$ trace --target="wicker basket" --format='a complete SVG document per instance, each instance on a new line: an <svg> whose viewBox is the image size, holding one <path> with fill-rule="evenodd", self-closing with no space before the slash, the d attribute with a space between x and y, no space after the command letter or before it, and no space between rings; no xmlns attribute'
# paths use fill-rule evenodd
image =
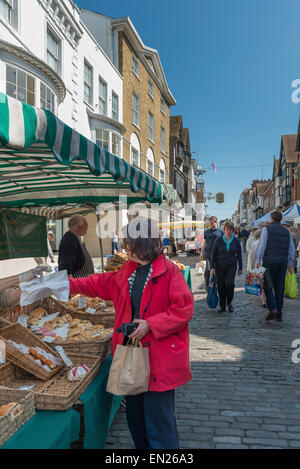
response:
<svg viewBox="0 0 300 469"><path fill-rule="evenodd" d="M17 313L12 310L9 316L11 321L15 322L20 314L28 314L37 307L42 307L50 314L58 312L60 316L66 314L70 314L75 319L85 320L85 318L93 324L103 324L105 328L111 328L114 324L114 311L112 315L97 314L99 315L92 315L88 313L77 313L70 309L66 308L63 304L51 297L36 302L31 305L24 307ZM112 334L104 338L100 338L88 340L72 340L56 341L50 344L51 348L55 348L56 346L61 345L67 353L94 355L99 357L103 361L107 355L107 351L110 349L110 345ZM97 320L101 315L101 319Z"/></svg>
<svg viewBox="0 0 300 469"><path fill-rule="evenodd" d="M41 410L53 410L64 411L70 409L94 378L98 372L101 364L99 358L94 356L68 354L73 363L72 367L80 364L84 364L89 368L89 372L79 381L69 381L67 375L70 368L65 366L63 369L48 381L41 381L30 375L20 368L10 363L0 366L0 381L3 392L6 390L7 394L11 395L12 390L18 389L22 386L35 384L31 391L34 393L35 408Z"/></svg>
<svg viewBox="0 0 300 469"><path fill-rule="evenodd" d="M12 323L3 317L0 316L0 329L6 327L10 325L12 325Z"/></svg>
<svg viewBox="0 0 300 469"><path fill-rule="evenodd" d="M14 417L11 411L6 414L0 418L0 447L16 433L18 429L26 423L35 414L34 397L32 392L18 390L14 390L8 393L7 390L2 390L0 387L0 406L7 404L11 402L18 402L22 407L20 412Z"/></svg>
<svg viewBox="0 0 300 469"><path fill-rule="evenodd" d="M0 339L5 340L6 350L6 358L20 367L31 373L35 376L43 380L47 380L57 373L62 367L62 365L57 367L49 373L41 366L35 363L35 361L21 352L8 342L9 339L33 348L38 347L44 349L46 353L51 353L59 359L59 355L47 344L41 340L35 335L30 332L30 331L19 324L14 324L0 329Z"/></svg>
<svg viewBox="0 0 300 469"><path fill-rule="evenodd" d="M115 311L113 307L109 306L106 310L102 311L92 314L85 312L79 312L66 303L61 302L51 297L44 300L42 305L48 311L55 312L59 312L65 314L71 314L73 318L83 320L89 320L93 324L102 324L106 327L113 327L114 323L115 315Z"/></svg>

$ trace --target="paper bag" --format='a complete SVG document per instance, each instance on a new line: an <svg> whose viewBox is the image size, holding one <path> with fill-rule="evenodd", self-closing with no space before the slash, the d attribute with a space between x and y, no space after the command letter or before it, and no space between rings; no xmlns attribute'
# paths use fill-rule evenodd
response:
<svg viewBox="0 0 300 469"><path fill-rule="evenodd" d="M148 349L141 346L140 341L136 341L130 342L126 345L117 345L113 359L108 379L107 387L106 391L116 395L134 395L147 392L149 388L150 372L150 367Z"/></svg>

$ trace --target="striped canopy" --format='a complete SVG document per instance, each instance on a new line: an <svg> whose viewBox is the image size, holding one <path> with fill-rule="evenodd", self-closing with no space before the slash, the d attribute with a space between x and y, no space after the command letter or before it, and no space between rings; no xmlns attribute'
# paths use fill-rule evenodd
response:
<svg viewBox="0 0 300 469"><path fill-rule="evenodd" d="M56 205L86 203L99 203L119 200L120 195L127 196L128 204L140 201L147 200L160 203L162 199L162 185L142 171L129 164L83 136L65 124L49 111L33 107L0 93L0 206L10 207Z"/></svg>

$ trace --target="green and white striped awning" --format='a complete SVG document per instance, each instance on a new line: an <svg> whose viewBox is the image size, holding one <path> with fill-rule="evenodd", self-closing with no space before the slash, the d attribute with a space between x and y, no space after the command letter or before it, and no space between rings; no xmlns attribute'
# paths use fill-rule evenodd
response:
<svg viewBox="0 0 300 469"><path fill-rule="evenodd" d="M0 206L12 207L29 206L45 206L80 203L100 203L118 200L120 195L127 196L128 204L140 201L147 200L160 203L162 199L162 188L161 184L142 171L114 155L83 136L65 124L49 111L33 107L0 93Z"/></svg>

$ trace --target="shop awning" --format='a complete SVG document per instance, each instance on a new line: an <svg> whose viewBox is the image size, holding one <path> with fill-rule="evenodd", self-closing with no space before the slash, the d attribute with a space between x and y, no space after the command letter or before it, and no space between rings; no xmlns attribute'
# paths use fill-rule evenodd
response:
<svg viewBox="0 0 300 469"><path fill-rule="evenodd" d="M12 207L55 206L68 204L99 203L119 200L120 195L127 196L128 204L145 200L152 202L162 202L162 187L160 183L142 171L107 151L65 124L49 111L33 107L0 93L0 206Z"/></svg>
<svg viewBox="0 0 300 469"><path fill-rule="evenodd" d="M297 219L300 215L300 205L299 205L296 203L283 213L283 221L289 222L293 222L296 217Z"/></svg>

